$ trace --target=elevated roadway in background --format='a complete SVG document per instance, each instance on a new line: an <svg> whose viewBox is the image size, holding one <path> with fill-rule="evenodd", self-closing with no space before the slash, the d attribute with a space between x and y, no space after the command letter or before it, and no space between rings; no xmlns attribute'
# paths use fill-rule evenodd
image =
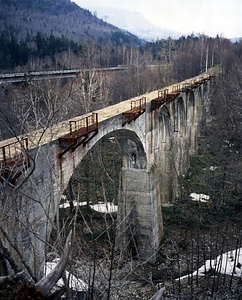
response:
<svg viewBox="0 0 242 300"><path fill-rule="evenodd" d="M80 74L82 73L91 71L101 73L107 73L127 70L129 66L123 65L119 65L114 67L100 68L84 69L80 68L62 69L56 70L36 71L18 72L4 73L0 73L0 84L9 83L14 83L29 82L35 80L57 79L68 78L75 78ZM150 68L167 67L167 65L149 65L146 67Z"/></svg>
<svg viewBox="0 0 242 300"><path fill-rule="evenodd" d="M0 74L0 84L7 83L15 83L28 82L34 80L59 79L57 78L75 78L81 73L89 71L89 69L74 68L72 69L53 70L43 71L34 71L24 72L8 73L4 73ZM98 68L90 69L96 72L106 72L121 71L127 69L127 67L125 66L119 66L115 67L103 68Z"/></svg>

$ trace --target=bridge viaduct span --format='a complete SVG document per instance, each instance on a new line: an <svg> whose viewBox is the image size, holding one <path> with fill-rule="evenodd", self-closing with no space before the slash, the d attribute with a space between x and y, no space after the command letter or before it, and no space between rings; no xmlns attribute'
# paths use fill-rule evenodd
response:
<svg viewBox="0 0 242 300"><path fill-rule="evenodd" d="M81 74L82 73L89 72L90 70L88 69L73 68L71 69L50 70L42 71L30 71L26 72L4 73L0 74L0 85L2 84L13 83L20 83L33 81L38 80L56 79L71 78L75 78ZM90 69L92 70L91 71L99 73L107 73L119 71L123 71L123 70L127 69L127 66L115 66L117 67L100 68Z"/></svg>
<svg viewBox="0 0 242 300"><path fill-rule="evenodd" d="M40 278L43 273L43 265L45 260L46 248L58 209L60 199L74 171L88 152L99 140L108 135L116 140L122 149L123 165L121 173L118 204L116 247L121 250L128 249L131 240L135 239L138 251L138 257L142 260L155 261L156 253L163 235L162 210L162 204L172 203L179 194L179 177L185 175L189 166L189 156L197 151L197 139L200 133L200 129L205 117L205 111L209 106L209 89L215 77L215 73L205 73L200 76L192 78L175 85L137 97L83 116L66 121L41 131L30 133L23 137L14 138L0 143L1 206L0 225L11 239L10 243L17 244L24 255L25 260L32 266L36 277Z"/></svg>

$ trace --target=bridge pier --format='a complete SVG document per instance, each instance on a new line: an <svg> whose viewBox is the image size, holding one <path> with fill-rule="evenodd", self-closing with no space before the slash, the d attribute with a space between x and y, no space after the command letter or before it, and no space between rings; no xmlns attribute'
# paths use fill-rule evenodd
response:
<svg viewBox="0 0 242 300"><path fill-rule="evenodd" d="M157 252L163 233L163 227L161 207L159 182L155 168L149 169L132 169L122 168L121 174L119 196L119 207L117 221L117 225L116 246L119 250L127 252L141 260L146 261L155 262Z"/></svg>
<svg viewBox="0 0 242 300"><path fill-rule="evenodd" d="M51 230L54 226L54 221L60 198L60 183L56 171L56 164L55 145L51 143L34 149L29 152L32 164L30 168L16 180L15 185L12 185L5 182L0 193L0 225L6 234L0 231L0 238L4 246L8 248L14 260L22 269L24 264L32 272L32 276L38 280L41 279L44 273L44 267Z"/></svg>

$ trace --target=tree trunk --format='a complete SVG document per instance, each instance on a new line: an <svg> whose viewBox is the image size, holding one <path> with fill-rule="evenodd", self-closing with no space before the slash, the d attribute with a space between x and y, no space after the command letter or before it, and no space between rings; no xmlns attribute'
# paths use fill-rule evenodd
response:
<svg viewBox="0 0 242 300"><path fill-rule="evenodd" d="M48 296L56 283L59 280L63 273L66 266L66 264L68 260L71 248L71 241L72 231L70 231L66 241L64 252L59 262L52 272L47 276L42 278L42 279L35 284L36 289L41 292L44 296Z"/></svg>

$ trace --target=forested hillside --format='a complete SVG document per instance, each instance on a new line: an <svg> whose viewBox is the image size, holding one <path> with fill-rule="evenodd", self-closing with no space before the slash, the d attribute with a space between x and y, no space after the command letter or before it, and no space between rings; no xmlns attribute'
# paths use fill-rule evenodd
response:
<svg viewBox="0 0 242 300"><path fill-rule="evenodd" d="M171 38L149 43L142 42L135 36L111 25L98 18L85 9L81 8L69 0L56 1L52 0L12 0L8 1L0 0L0 72L24 71L62 68L85 67L107 67L120 65L127 65L140 68L148 65L167 64L171 65L175 80L193 76L209 67L219 63L223 63L223 49L230 46L231 42L221 37L211 38L203 35L197 36L192 35L187 37L183 36L176 40Z"/></svg>
<svg viewBox="0 0 242 300"><path fill-rule="evenodd" d="M64 37L79 43L88 39L101 41L105 41L113 38L113 35L118 32L120 34L129 42L139 43L138 38L111 25L96 17L89 11L80 7L69 0L40 0L8 0L10 1L0 0L0 31L14 36L19 41L24 40L28 37L33 37L39 32L44 36L54 35L56 37Z"/></svg>

